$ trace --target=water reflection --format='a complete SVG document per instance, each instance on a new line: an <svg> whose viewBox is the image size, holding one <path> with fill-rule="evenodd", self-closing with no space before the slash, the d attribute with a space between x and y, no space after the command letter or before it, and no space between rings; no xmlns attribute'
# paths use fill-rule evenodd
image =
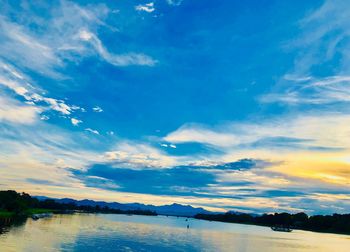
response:
<svg viewBox="0 0 350 252"><path fill-rule="evenodd" d="M27 218L23 216L24 217L8 218L1 218L0 221L0 235L9 231L11 227L21 226L25 223Z"/></svg>
<svg viewBox="0 0 350 252"><path fill-rule="evenodd" d="M75 214L73 215L57 215L53 217L36 221L29 219L21 226L15 226L0 236L0 251L105 251L333 251L342 252L349 251L350 245L350 240L348 236L331 234L324 234L300 231L296 230L291 233L284 233L274 232L266 227L221 223L190 219L187 223L184 218L157 216L159 217L146 216L104 215ZM190 230L185 227L190 224Z"/></svg>

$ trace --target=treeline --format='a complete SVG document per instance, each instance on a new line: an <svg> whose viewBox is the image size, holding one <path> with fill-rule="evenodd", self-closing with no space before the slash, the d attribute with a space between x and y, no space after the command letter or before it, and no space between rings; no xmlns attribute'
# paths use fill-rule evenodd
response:
<svg viewBox="0 0 350 252"><path fill-rule="evenodd" d="M241 214L228 212L224 214L197 214L194 218L213 221L228 222L233 223L250 224L268 226L281 226L311 231L337 233L350 234L350 214L317 215L309 216L303 212L295 214L284 213L266 214L255 216L249 214L239 213Z"/></svg>
<svg viewBox="0 0 350 252"><path fill-rule="evenodd" d="M106 206L105 207L95 206L79 206L74 203L59 203L54 200L50 199L43 200L41 201L36 198L31 197L28 193L18 193L15 191L9 190L7 191L0 191L0 212L7 213L13 213L14 216L24 215L29 212L30 209L45 209L63 213L65 212L78 211L94 213L105 213L124 214L147 215L157 215L155 212L146 210L125 210L113 209Z"/></svg>

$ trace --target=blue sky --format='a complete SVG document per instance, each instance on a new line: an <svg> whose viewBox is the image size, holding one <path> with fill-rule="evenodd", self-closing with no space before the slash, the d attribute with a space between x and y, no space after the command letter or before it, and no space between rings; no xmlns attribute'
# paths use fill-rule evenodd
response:
<svg viewBox="0 0 350 252"><path fill-rule="evenodd" d="M33 194L57 197L87 198L111 201L165 204L174 202L204 207L214 210L235 210L251 212L280 211L318 213L347 212L350 206L350 141L349 87L350 76L348 4L344 1L222 1L157 0L153 1L51 1L1 1L0 24L0 188L26 191Z"/></svg>

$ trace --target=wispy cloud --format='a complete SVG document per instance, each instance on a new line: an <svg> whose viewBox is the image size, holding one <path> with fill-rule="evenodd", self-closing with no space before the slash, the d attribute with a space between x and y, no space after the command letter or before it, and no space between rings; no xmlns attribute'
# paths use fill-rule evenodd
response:
<svg viewBox="0 0 350 252"><path fill-rule="evenodd" d="M5 123L0 122L0 141L6 148L0 148L0 164L2 168L0 172L1 179L1 183L8 188L22 188L29 191L35 188L35 180L40 181L48 181L52 182L52 187L65 191L69 188L81 188L81 184L78 180L71 177L70 169L82 169L90 163L103 162L99 157L99 153L85 148L81 143L89 139L82 140L81 134L69 132L40 120L34 120L29 124L21 124L17 120L26 120L26 115L12 113L18 117Z"/></svg>
<svg viewBox="0 0 350 252"><path fill-rule="evenodd" d="M283 118L277 118L266 120L259 120L259 122L243 122L229 123L215 127L209 127L198 124L187 124L163 137L165 141L176 143L181 143L194 142L216 146L225 149L229 149L237 146L248 148L254 147L255 148L270 148L276 145L279 149L283 148L281 143L285 143L284 148L315 148L319 147L330 148L344 148L349 149L350 145L345 139L350 135L350 131L346 126L350 121L350 117L346 115L335 113L325 113L317 115L312 115L304 114L296 115L292 114L283 116ZM330 132L325 135L324 132Z"/></svg>
<svg viewBox="0 0 350 252"><path fill-rule="evenodd" d="M0 14L0 38L2 42L0 45L0 56L11 62L15 62L17 65L54 78L64 78L63 70L67 61L71 61L75 62L87 57L94 55L98 55L101 59L116 66L141 65L152 66L157 61L142 53L124 52L118 54L112 53L104 46L101 40L97 35L97 27L104 27L113 31L115 29L109 26L103 21L112 12L104 5L92 5L83 7L68 1L60 1L58 5L51 9L49 6L44 6L51 10L49 17L44 23L40 21L40 17L36 16L36 13L29 8L24 15L30 16L31 20L25 19L11 19ZM30 23L35 23L34 28Z"/></svg>
<svg viewBox="0 0 350 252"><path fill-rule="evenodd" d="M298 105L302 106L306 104L320 109L320 105L331 104L336 104L341 105L350 102L350 94L349 90L350 82L350 43L348 39L350 32L350 28L347 18L350 12L345 1L333 1L327 0L317 9L308 15L299 22L300 31L299 36L295 39L286 43L285 49L295 52L296 56L294 66L278 82L271 93L265 95L260 98L260 102L269 103L276 102L288 105Z"/></svg>
<svg viewBox="0 0 350 252"><path fill-rule="evenodd" d="M0 87L3 87L11 91L15 94L25 99L26 103L31 105L36 106L42 111L50 109L58 112L64 115L69 115L76 110L80 110L80 107L72 105L69 105L63 100L53 98L42 95L45 92L40 88L38 88L33 85L28 77L23 74L20 70L9 64L0 61Z"/></svg>
<svg viewBox="0 0 350 252"><path fill-rule="evenodd" d="M288 79L288 83L291 85L287 89L281 92L277 93L271 93L267 95L262 96L260 100L265 103L269 103L276 102L293 105L311 104L314 105L330 104L345 103L350 103L350 76L330 76L332 77L318 78L312 78L308 77L295 79Z"/></svg>
<svg viewBox="0 0 350 252"><path fill-rule="evenodd" d="M84 29L79 31L79 38L83 41L89 42L100 56L105 60L111 64L117 66L140 65L142 65L153 66L157 61L148 56L144 54L135 53L113 54L106 50L101 41L96 35L91 32L87 30Z"/></svg>
<svg viewBox="0 0 350 252"><path fill-rule="evenodd" d="M0 123L5 122L17 123L22 124L31 124L35 122L38 118L42 110L39 108L33 106L27 105L22 105L18 102L9 98L6 98L2 96L0 96Z"/></svg>
<svg viewBox="0 0 350 252"><path fill-rule="evenodd" d="M96 129L86 128L85 131L92 133L96 135L100 135L99 131L95 130Z"/></svg>
<svg viewBox="0 0 350 252"><path fill-rule="evenodd" d="M16 63L22 66L38 72L44 74L56 77L61 75L55 71L56 66L61 66L63 63L60 58L56 55L54 47L53 48L42 40L34 35L23 26L10 22L4 17L0 15L0 38L2 42L0 45L0 55L4 58Z"/></svg>

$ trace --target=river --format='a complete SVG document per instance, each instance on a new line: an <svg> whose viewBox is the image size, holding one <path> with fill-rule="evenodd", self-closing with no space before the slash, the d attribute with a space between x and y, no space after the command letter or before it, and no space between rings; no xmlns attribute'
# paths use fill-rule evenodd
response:
<svg viewBox="0 0 350 252"><path fill-rule="evenodd" d="M326 251L346 252L350 251L350 236L343 235L319 233L296 230L290 233L274 232L268 227L215 222L183 218L160 216L148 216L104 214L69 214L65 215L55 215L50 218L46 218L35 221L29 218L23 225L12 227L0 235L0 252L24 251L29 252L52 251L79 251L85 252L108 251L240 251L248 252L277 251L291 251L295 252L302 251L315 251L319 252Z"/></svg>

